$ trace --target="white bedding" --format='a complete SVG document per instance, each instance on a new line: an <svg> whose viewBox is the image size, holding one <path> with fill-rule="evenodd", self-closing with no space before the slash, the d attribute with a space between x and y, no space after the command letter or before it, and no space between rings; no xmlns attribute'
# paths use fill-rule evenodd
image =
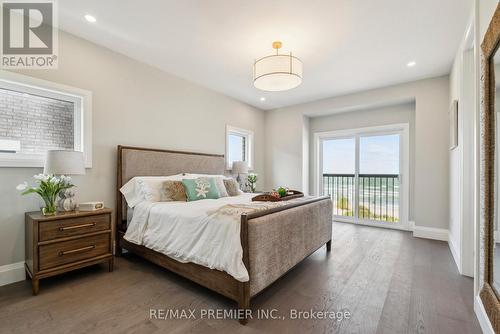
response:
<svg viewBox="0 0 500 334"><path fill-rule="evenodd" d="M209 199L190 202L142 202L135 206L133 215L124 238L128 241L162 253L180 262L192 262L213 269L225 271L239 281L249 281L249 276L243 262L243 252L240 237L240 222L233 219L222 219L213 214L214 211L228 204L241 204L250 203L252 198L255 194L245 193L237 196L220 198L215 200Z"/></svg>
<svg viewBox="0 0 500 334"><path fill-rule="evenodd" d="M133 211L134 209L130 207L127 207L127 213L126 222L128 227L132 219L133 215Z"/></svg>

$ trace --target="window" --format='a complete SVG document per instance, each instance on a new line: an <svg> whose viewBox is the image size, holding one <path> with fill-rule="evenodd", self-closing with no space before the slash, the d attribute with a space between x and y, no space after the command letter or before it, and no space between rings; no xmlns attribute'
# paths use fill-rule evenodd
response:
<svg viewBox="0 0 500 334"><path fill-rule="evenodd" d="M53 149L75 150L84 152L86 167L91 167L91 113L90 92L85 91L13 73L0 73L0 167L43 167L46 151Z"/></svg>
<svg viewBox="0 0 500 334"><path fill-rule="evenodd" d="M246 161L251 169L252 167L253 161L253 132L248 130L236 128L231 126L227 126L226 131L226 164L228 170L232 169L232 163L235 161Z"/></svg>

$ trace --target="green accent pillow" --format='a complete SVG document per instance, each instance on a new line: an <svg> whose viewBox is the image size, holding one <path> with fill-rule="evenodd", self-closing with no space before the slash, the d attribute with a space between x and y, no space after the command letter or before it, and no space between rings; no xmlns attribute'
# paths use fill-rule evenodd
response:
<svg viewBox="0 0 500 334"><path fill-rule="evenodd" d="M200 177L202 178L190 179L183 179L182 182L185 189L188 201L194 201L204 199L216 199L220 198L219 192L214 178Z"/></svg>

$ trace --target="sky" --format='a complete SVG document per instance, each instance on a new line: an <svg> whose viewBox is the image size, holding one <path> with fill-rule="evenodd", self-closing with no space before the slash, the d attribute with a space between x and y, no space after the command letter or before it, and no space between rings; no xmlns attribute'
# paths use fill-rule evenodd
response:
<svg viewBox="0 0 500 334"><path fill-rule="evenodd" d="M360 137L360 174L399 174L399 140L400 136L397 134L386 135L368 136ZM347 138L345 139L335 139L323 141L323 173L330 174L355 174L355 138Z"/></svg>

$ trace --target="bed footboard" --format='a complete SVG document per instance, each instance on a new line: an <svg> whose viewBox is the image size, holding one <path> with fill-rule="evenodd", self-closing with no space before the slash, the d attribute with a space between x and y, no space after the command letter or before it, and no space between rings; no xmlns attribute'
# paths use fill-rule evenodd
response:
<svg viewBox="0 0 500 334"><path fill-rule="evenodd" d="M243 260L250 276L250 282L239 282L238 308L248 310L250 307L250 299L266 288L307 257L326 244L326 250L331 251L333 205L331 199L327 196L298 202L285 206L241 216L241 243L243 250ZM245 324L248 319L240 319L241 323Z"/></svg>
<svg viewBox="0 0 500 334"><path fill-rule="evenodd" d="M248 253L250 284L250 296L254 296L319 248L331 240L332 230L332 201L327 198L292 208L261 216L254 217L248 216Z"/></svg>
<svg viewBox="0 0 500 334"><path fill-rule="evenodd" d="M240 308L248 308L250 298L259 293L303 260L325 244L328 252L330 250L332 234L332 203L329 197L322 197L295 203L287 206L242 216L242 245L244 252L243 260L249 272L250 282L240 283Z"/></svg>

